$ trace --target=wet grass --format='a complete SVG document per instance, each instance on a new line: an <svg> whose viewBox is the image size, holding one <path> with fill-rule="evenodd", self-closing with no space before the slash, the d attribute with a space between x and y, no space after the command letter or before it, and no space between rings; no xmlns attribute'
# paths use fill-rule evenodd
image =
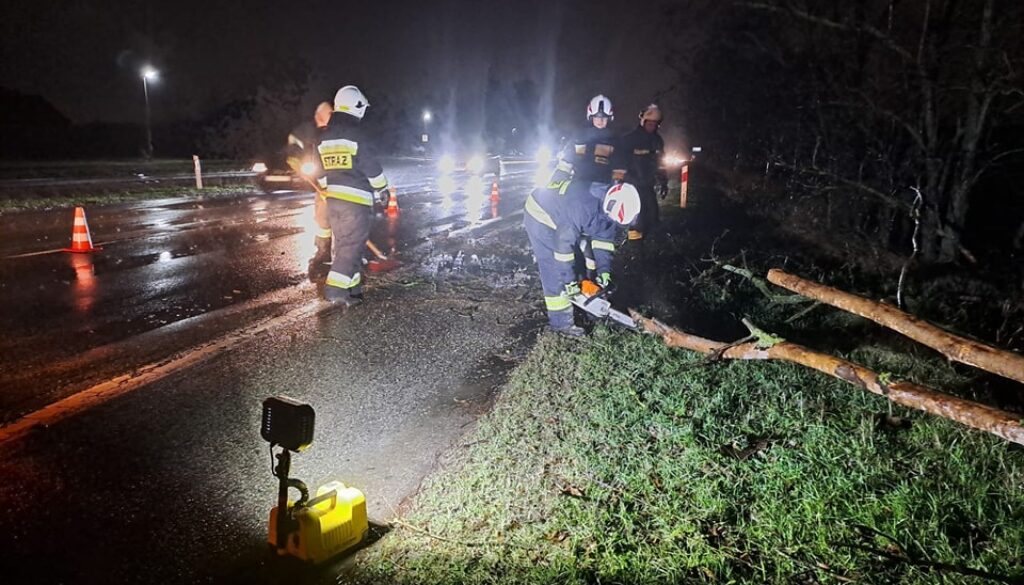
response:
<svg viewBox="0 0 1024 585"><path fill-rule="evenodd" d="M668 349L657 338L600 328L583 341L545 334L502 391L493 409L465 439L453 462L434 474L387 536L363 553L349 580L371 583L957 583L1024 582L1024 448L940 418L900 407L841 381L792 364L768 362L708 362L692 352ZM889 292L887 275L822 258L760 229L756 221L731 221L719 206L668 215L673 236L619 255L626 263L620 301L704 335L728 342L746 334L738 319L748 317L767 330L896 376L982 401L992 396L979 374L847 313L806 303L773 302L746 279L720 269L712 260L731 262L761 274L775 265L852 290ZM924 307L925 294L910 299Z"/></svg>
<svg viewBox="0 0 1024 585"><path fill-rule="evenodd" d="M115 178L134 177L141 173L147 175L188 174L193 172L193 159L156 159L148 161L141 159L129 159L125 160L78 160L56 161L0 161L0 180L48 178ZM250 165L240 161L224 160L201 160L203 172L246 171Z"/></svg>
<svg viewBox="0 0 1024 585"><path fill-rule="evenodd" d="M228 186L208 186L201 189L183 186L144 187L128 189L98 189L94 191L83 190L78 192L58 192L42 195L38 194L28 195L20 193L16 196L0 194L0 212L59 209L80 206L110 205L112 204L173 197L214 198L253 194L263 192L254 185L244 183Z"/></svg>
<svg viewBox="0 0 1024 585"><path fill-rule="evenodd" d="M709 365L690 352L669 349L653 337L601 330L580 342L545 335L508 384L492 412L467 439L461 459L430 479L409 513L392 532L364 556L354 577L365 582L436 583L590 583L765 582L964 583L1024 579L1024 452L1000 440L947 421L897 407L891 412L907 421L897 426L887 425L888 402L838 381L789 364L738 362ZM877 348L851 357L875 364L900 358ZM940 370L930 376L956 378L952 369Z"/></svg>

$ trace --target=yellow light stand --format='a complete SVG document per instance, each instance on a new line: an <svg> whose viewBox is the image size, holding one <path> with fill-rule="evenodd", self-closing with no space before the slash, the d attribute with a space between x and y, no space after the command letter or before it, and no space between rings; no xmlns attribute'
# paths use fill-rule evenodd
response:
<svg viewBox="0 0 1024 585"><path fill-rule="evenodd" d="M368 529L365 497L361 491L352 487L346 487L342 482L334 481L319 487L316 497L299 507L295 507L295 502L288 501L288 514L291 518L290 527L285 536L284 547L277 543L279 507L275 506L271 511L269 525L269 542L282 555L291 555L304 561L319 564L359 544L363 539Z"/></svg>

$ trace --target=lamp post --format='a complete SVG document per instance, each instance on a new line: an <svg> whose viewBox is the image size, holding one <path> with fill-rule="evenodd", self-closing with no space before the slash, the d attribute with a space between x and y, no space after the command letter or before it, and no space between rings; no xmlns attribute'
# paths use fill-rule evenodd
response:
<svg viewBox="0 0 1024 585"><path fill-rule="evenodd" d="M151 121L150 108L148 94L148 81L156 79L159 73L150 66L145 66L141 72L141 76L143 83L145 103L145 119L146 139L145 156L147 160L151 158L153 154L153 147L151 129Z"/></svg>
<svg viewBox="0 0 1024 585"><path fill-rule="evenodd" d="M422 143L426 143L429 141L428 126L432 119L432 113L428 110L424 110L422 115L423 127L423 133L421 139Z"/></svg>

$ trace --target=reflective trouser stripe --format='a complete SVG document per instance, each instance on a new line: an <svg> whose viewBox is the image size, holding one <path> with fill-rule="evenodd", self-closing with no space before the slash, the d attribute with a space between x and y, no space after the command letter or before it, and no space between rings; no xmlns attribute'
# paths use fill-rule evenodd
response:
<svg viewBox="0 0 1024 585"><path fill-rule="evenodd" d="M568 297L563 294L558 296L544 296L547 311L563 311L571 308L571 303Z"/></svg>
<svg viewBox="0 0 1024 585"><path fill-rule="evenodd" d="M593 249L598 250L602 250L610 252L615 252L615 247L614 243L607 241L594 239L591 243Z"/></svg>
<svg viewBox="0 0 1024 585"><path fill-rule="evenodd" d="M357 188L335 185L327 185L324 195L327 198L332 198L364 205L368 206L372 206L373 202L373 197L372 193Z"/></svg>
<svg viewBox="0 0 1024 585"><path fill-rule="evenodd" d="M332 230L329 228L318 228L316 236L318 238L330 239L332 236Z"/></svg>
<svg viewBox="0 0 1024 585"><path fill-rule="evenodd" d="M553 256L556 261L563 262L573 262L576 256L572 253L564 253L554 252Z"/></svg>
<svg viewBox="0 0 1024 585"><path fill-rule="evenodd" d="M335 271L330 271L327 278L326 285L344 289L350 289L358 286L361 282L361 273L356 273L354 276L350 277Z"/></svg>
<svg viewBox="0 0 1024 585"><path fill-rule="evenodd" d="M550 216L537 202L531 193L527 198L525 205L525 211L532 217L539 222L554 230L558 228Z"/></svg>

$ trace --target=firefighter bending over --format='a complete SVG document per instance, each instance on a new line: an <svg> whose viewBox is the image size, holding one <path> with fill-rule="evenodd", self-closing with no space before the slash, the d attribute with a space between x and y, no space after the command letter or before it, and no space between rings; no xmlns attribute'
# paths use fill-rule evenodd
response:
<svg viewBox="0 0 1024 585"><path fill-rule="evenodd" d="M323 131L317 147L323 173L319 183L326 201L330 227L333 235L333 259L324 290L324 299L351 307L362 301L362 252L369 236L372 210L376 198L387 188L388 184L381 164L367 152L368 142L364 140L360 123L369 104L362 92L355 86L347 85L338 90L334 102L334 111L327 126Z"/></svg>
<svg viewBox="0 0 1024 585"><path fill-rule="evenodd" d="M309 181L316 191L314 202L314 218L317 228L314 240L316 252L310 260L308 273L311 280L320 280L324 275L331 260L331 231L325 199L314 179L319 173L319 158L316 148L320 135L329 122L333 109L329 102L321 102L316 108L312 127L307 123L299 126L288 135L287 163L293 172ZM316 167L311 171L303 166L307 163L313 163Z"/></svg>
<svg viewBox="0 0 1024 585"><path fill-rule="evenodd" d="M627 185L616 185L608 190L599 206L590 192L590 181L567 181L559 186L535 189L528 197L525 204L524 223L538 264L550 328L556 331L574 337L583 336L584 330L574 324L573 308L570 299L580 292L580 284L574 271L575 253L581 240L589 236L592 245L598 285L607 286L611 278L611 264L617 227L631 224L640 211L640 201L635 189Z"/></svg>

